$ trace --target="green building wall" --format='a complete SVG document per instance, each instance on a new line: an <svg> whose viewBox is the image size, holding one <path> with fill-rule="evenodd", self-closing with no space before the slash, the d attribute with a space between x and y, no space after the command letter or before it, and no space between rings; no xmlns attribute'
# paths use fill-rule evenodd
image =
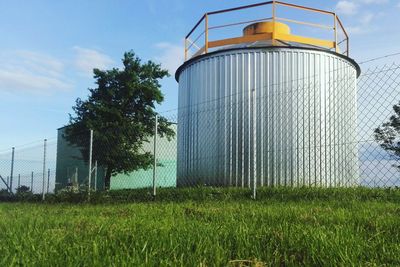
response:
<svg viewBox="0 0 400 267"><path fill-rule="evenodd" d="M88 181L88 165L83 159L79 148L68 143L64 136L66 127L58 129L57 149L56 172L56 191L63 189L69 186L87 185ZM156 182L158 187L176 187L176 168L177 152L176 137L169 141L165 138L157 137L157 147L156 151L157 155ZM143 169L126 174L119 174L111 177L111 190L120 189L129 189L151 187L153 183L153 168L143 170ZM96 188L100 190L104 188L104 179L105 173L104 168L98 165L97 179L92 176L91 188L95 186L94 182L97 180ZM143 144L143 151L153 153L154 143L152 137L150 142ZM176 123L171 126L176 130ZM93 165L96 159L93 158Z"/></svg>

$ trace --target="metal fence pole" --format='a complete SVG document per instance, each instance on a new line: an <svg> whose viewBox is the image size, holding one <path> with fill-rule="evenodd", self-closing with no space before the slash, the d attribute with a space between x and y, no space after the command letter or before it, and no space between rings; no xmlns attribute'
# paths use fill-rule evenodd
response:
<svg viewBox="0 0 400 267"><path fill-rule="evenodd" d="M19 190L20 186L20 182L21 176L22 175L18 174L18 187L17 187Z"/></svg>
<svg viewBox="0 0 400 267"><path fill-rule="evenodd" d="M254 88L252 91L253 104L252 102L252 115L253 119L252 120L253 148L253 193L252 195L253 199L256 199L257 181L257 145L256 138L257 140L256 127L256 92Z"/></svg>
<svg viewBox="0 0 400 267"><path fill-rule="evenodd" d="M47 195L49 193L49 189L50 177L50 169L48 169L47 178Z"/></svg>
<svg viewBox="0 0 400 267"><path fill-rule="evenodd" d="M93 140L93 130L90 130L90 134L89 149L89 164L88 181L88 197L90 197L91 182L92 166L92 158Z"/></svg>
<svg viewBox="0 0 400 267"><path fill-rule="evenodd" d="M12 188L13 179L14 165L15 147L12 147L12 151L11 166L11 170L9 184L10 192L11 194L13 189Z"/></svg>
<svg viewBox="0 0 400 267"><path fill-rule="evenodd" d="M94 181L94 191L97 191L97 166L98 168L97 159L95 162L95 166Z"/></svg>
<svg viewBox="0 0 400 267"><path fill-rule="evenodd" d="M33 193L33 179L34 173L32 170L31 175L31 193Z"/></svg>
<svg viewBox="0 0 400 267"><path fill-rule="evenodd" d="M4 179L0 174L0 181L2 181L6 186L7 191L9 191L9 188L8 181L5 181ZM8 180L8 177L7 178Z"/></svg>
<svg viewBox="0 0 400 267"><path fill-rule="evenodd" d="M75 185L79 188L79 180L78 171L78 167L75 167L74 180Z"/></svg>
<svg viewBox="0 0 400 267"><path fill-rule="evenodd" d="M45 200L45 191L46 175L46 155L47 143L47 139L44 139L43 162L43 173L42 190L42 200Z"/></svg>
<svg viewBox="0 0 400 267"><path fill-rule="evenodd" d="M153 197L157 196L156 195L156 171L157 159L156 155L157 145L158 124L158 115L155 115L155 120L154 137L154 146L153 155L154 159L153 164Z"/></svg>

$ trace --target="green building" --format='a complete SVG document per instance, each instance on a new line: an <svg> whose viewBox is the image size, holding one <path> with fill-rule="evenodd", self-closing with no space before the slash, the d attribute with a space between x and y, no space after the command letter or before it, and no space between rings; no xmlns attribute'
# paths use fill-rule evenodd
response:
<svg viewBox="0 0 400 267"><path fill-rule="evenodd" d="M57 150L56 169L56 183L55 187L56 191L70 187L78 189L78 187L87 186L89 169L88 165L83 159L79 148L71 144L66 140L64 135L66 127L58 128ZM156 156L157 160L156 177L156 183L158 187L176 187L176 181L177 142L175 137L170 142L165 138L157 137ZM127 174L120 174L116 175L111 178L111 190L120 189L145 188L153 186L153 168L146 170L140 170ZM91 188L95 188L100 190L104 188L104 183L105 169L98 165L97 171L93 171L91 179ZM154 153L154 141L152 137L150 142L146 142L143 146L143 151ZM93 160L93 168L95 165L96 159L94 155ZM171 126L176 130L176 123Z"/></svg>

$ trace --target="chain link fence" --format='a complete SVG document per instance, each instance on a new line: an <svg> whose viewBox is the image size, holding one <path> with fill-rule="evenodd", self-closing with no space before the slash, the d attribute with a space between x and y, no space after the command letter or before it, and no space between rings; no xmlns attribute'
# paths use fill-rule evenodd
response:
<svg viewBox="0 0 400 267"><path fill-rule="evenodd" d="M9 193L13 194L20 193L25 193L40 194L44 198L46 194L54 193L56 177L56 162L57 142L56 138L52 138L30 143L30 144L14 147L7 151L0 152L0 191L2 195Z"/></svg>
<svg viewBox="0 0 400 267"><path fill-rule="evenodd" d="M332 69L328 80L323 84L313 75L300 79L290 78L286 83L271 85L259 83L250 92L228 95L210 95L209 101L161 113L158 118L166 120L175 134L172 138L156 134L160 127L154 117L154 132L138 147L129 147L145 158L140 168L131 163L127 171L121 171L124 161L135 162L136 158L122 149L135 133L123 133L124 140L108 139L103 136L111 136L109 131L118 131L118 127L95 131L87 130L69 136L67 127L58 129L58 137L0 152L0 190L4 193L30 192L43 195L63 191L87 191L131 189L148 188L155 196L157 188L167 188L201 186L243 187L253 191L254 198L258 187L266 186L349 187L400 187L399 159L396 154L384 149L376 137L375 130L390 119L394 114L393 106L400 102L400 64L396 63L379 66L369 63L370 67L365 67L357 80L345 75L335 76L343 70ZM110 166L110 159L118 159L120 166ZM395 144L400 139L397 135Z"/></svg>

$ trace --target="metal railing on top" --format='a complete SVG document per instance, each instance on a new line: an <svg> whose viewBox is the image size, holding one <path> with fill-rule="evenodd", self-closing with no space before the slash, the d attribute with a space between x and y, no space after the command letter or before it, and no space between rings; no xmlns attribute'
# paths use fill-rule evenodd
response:
<svg viewBox="0 0 400 267"><path fill-rule="evenodd" d="M188 34L185 38L184 51L186 61L188 58L188 53L191 48L195 46L196 50L191 57L194 57L199 55L208 53L210 48L220 47L227 45L244 43L264 40L266 39L273 40L291 41L299 43L311 44L328 48L329 49L334 49L335 52L349 56L349 37L341 21L335 12L334 12L313 8L277 1L269 1L260 3L248 5L227 9L205 13ZM309 26L333 31L333 36L332 40L327 40L294 35L290 34L283 34L273 33L269 35L261 34L254 36L246 36L216 40L212 41L209 40L209 31L215 29L223 28L252 23L266 21L278 22L280 21ZM258 7L269 5L272 7L272 16L270 17L227 24L209 27L209 18L213 15ZM323 14L328 16L332 16L333 20L331 25L326 25L291 19L276 16L276 12L277 6L282 6ZM193 34L203 22L205 26L198 36L191 40ZM339 28L345 36L342 40L338 40L338 32ZM197 45L196 42L204 35L204 45ZM345 43L345 50L341 53L338 45Z"/></svg>

